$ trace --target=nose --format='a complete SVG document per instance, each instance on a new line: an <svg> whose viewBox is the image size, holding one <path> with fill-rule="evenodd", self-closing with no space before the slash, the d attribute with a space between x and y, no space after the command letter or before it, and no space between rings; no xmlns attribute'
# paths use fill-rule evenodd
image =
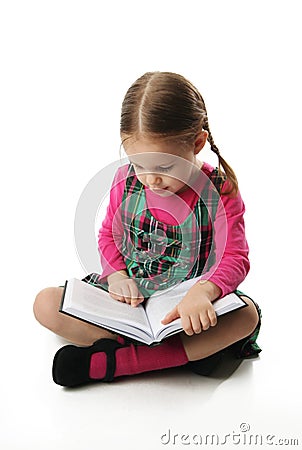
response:
<svg viewBox="0 0 302 450"><path fill-rule="evenodd" d="M152 173L148 173L146 176L146 181L147 185L151 187L158 186L161 184L161 177L157 174Z"/></svg>

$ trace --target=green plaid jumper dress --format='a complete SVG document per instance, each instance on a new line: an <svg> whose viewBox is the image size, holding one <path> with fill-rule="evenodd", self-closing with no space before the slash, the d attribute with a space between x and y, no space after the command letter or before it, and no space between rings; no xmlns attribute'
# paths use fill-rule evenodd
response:
<svg viewBox="0 0 302 450"><path fill-rule="evenodd" d="M218 205L221 190L224 180L219 174L217 168L212 172L203 189L203 194L199 196L193 210L187 217L184 222L178 225L169 225L156 220L147 207L144 185L137 178L133 166L129 165L120 213L124 230L120 249L130 277L135 280L141 293L146 298L162 289L166 289L188 279L201 276L215 263L214 230L213 224ZM254 356L261 351L256 342L260 327L260 321L261 313L258 305L254 301L259 314L259 323L254 333L243 341L238 353L238 357L247 357ZM108 291L108 286L106 282L101 281L101 275L92 272L83 280ZM239 294L244 295L239 291L235 291Z"/></svg>

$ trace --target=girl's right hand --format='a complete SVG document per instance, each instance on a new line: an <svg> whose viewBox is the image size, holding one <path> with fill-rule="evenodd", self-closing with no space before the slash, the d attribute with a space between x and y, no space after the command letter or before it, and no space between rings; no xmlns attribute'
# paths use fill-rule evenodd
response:
<svg viewBox="0 0 302 450"><path fill-rule="evenodd" d="M116 300L127 303L134 307L138 306L138 305L144 301L144 298L138 289L137 285L133 279L129 278L126 271L122 271L124 270L115 272L107 277L108 286L108 290L111 297Z"/></svg>

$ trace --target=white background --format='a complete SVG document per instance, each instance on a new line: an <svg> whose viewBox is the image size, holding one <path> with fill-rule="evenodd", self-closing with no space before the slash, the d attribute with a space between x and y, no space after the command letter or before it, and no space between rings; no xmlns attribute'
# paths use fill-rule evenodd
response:
<svg viewBox="0 0 302 450"><path fill-rule="evenodd" d="M301 301L300 176L301 148L301 22L299 1L200 1L155 0L151 2L127 1L7 1L0 3L0 49L1 243L1 426L0 447L9 450L115 448L135 449L184 448L179 439L164 446L159 438L170 429L175 434L237 433L242 422L250 424L250 433L302 439L299 429L301 421L300 343ZM32 312L34 297L43 287L62 284L67 278L85 276L76 254L73 232L75 208L84 187L98 171L119 157L119 118L122 99L129 85L144 72L154 70L176 71L187 77L199 88L206 102L212 133L222 154L236 171L247 209L246 222L252 268L242 288L259 302L263 311L263 326L259 341L263 351L258 361L245 361L231 377L206 379L180 370L141 376L74 390L61 389L51 381L52 355L64 343L35 322ZM226 448L247 448L242 444L230 444ZM206 149L204 159L214 162Z"/></svg>

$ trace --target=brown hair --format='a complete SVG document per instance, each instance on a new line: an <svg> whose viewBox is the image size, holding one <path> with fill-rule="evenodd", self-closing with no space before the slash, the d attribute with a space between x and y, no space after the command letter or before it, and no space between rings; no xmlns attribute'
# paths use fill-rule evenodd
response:
<svg viewBox="0 0 302 450"><path fill-rule="evenodd" d="M156 138L166 138L181 141L188 144L194 143L197 136L203 130L208 132L208 141L212 150L218 157L220 173L227 178L230 189L223 194L238 193L238 184L236 176L233 170L221 155L215 143L209 127L207 112L203 98L197 89L186 79L182 76L171 72L147 72L132 84L126 94L122 104L120 131L122 136L146 135ZM225 173L221 172L221 165Z"/></svg>

